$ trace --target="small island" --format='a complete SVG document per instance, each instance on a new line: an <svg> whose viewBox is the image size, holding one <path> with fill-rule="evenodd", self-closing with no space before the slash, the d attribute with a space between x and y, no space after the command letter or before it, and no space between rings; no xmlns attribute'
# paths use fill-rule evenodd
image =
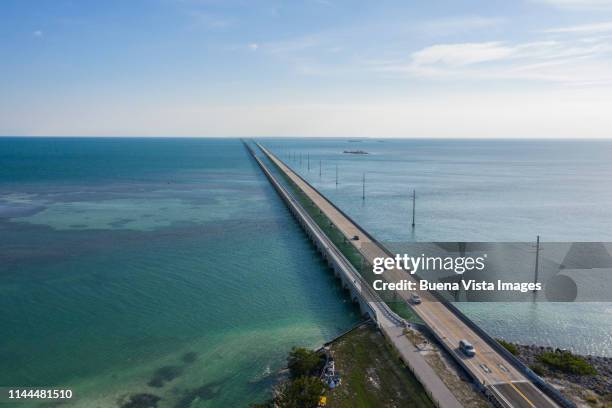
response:
<svg viewBox="0 0 612 408"><path fill-rule="evenodd" d="M352 154L365 155L369 154L368 152L361 150L344 150L343 153L346 154Z"/></svg>

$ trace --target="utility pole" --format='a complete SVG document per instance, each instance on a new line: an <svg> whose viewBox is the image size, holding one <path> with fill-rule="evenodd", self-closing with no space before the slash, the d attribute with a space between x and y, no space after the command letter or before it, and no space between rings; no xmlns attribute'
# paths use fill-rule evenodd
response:
<svg viewBox="0 0 612 408"><path fill-rule="evenodd" d="M310 170L310 166L309 153L307 153L307 166L309 172Z"/></svg>
<svg viewBox="0 0 612 408"><path fill-rule="evenodd" d="M365 172L363 173L362 184L362 200L365 200Z"/></svg>
<svg viewBox="0 0 612 408"><path fill-rule="evenodd" d="M299 164L301 168L302 162L302 154L300 151L299 158Z"/></svg>
<svg viewBox="0 0 612 408"><path fill-rule="evenodd" d="M336 181L336 188L338 185L338 164L336 164L336 178L335 183Z"/></svg>
<svg viewBox="0 0 612 408"><path fill-rule="evenodd" d="M416 195L416 190L413 190L413 195L412 218L412 228L416 227L415 226L415 213Z"/></svg>
<svg viewBox="0 0 612 408"><path fill-rule="evenodd" d="M540 241L540 237L538 234L536 244L536 255L535 266L534 283L536 283L536 285L538 281L539 267L539 261ZM533 292L536 292L536 289L534 289Z"/></svg>
<svg viewBox="0 0 612 408"><path fill-rule="evenodd" d="M322 173L322 162L320 159L319 173L319 177L321 177Z"/></svg>

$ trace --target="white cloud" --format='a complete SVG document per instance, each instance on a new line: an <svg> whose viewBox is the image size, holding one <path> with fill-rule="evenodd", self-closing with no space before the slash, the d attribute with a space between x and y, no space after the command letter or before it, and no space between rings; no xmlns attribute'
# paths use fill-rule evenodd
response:
<svg viewBox="0 0 612 408"><path fill-rule="evenodd" d="M564 27L548 29L542 32L549 33L575 33L579 34L612 32L612 21L604 22L594 23Z"/></svg>
<svg viewBox="0 0 612 408"><path fill-rule="evenodd" d="M463 16L442 18L428 21L418 24L416 27L419 31L433 33L436 35L446 35L459 32L465 32L499 26L505 23L506 19L498 17L486 17L474 15L472 16Z"/></svg>
<svg viewBox="0 0 612 408"><path fill-rule="evenodd" d="M382 62L373 68L384 71L403 73L415 77L439 79L480 81L485 80L523 80L562 83L572 85L612 84L612 71L609 67L612 60L612 44L604 38L599 39L591 38L587 42L580 39L568 40L544 40L520 43L494 42L439 44L427 47L413 53L408 62L401 63L393 62Z"/></svg>
<svg viewBox="0 0 612 408"><path fill-rule="evenodd" d="M32 33L32 35L35 37L41 37L43 36L43 32L41 30L37 30Z"/></svg>
<svg viewBox="0 0 612 408"><path fill-rule="evenodd" d="M557 7L561 8L576 9L605 9L612 8L612 0L538 0L539 2L548 4Z"/></svg>
<svg viewBox="0 0 612 408"><path fill-rule="evenodd" d="M486 42L482 43L473 43L443 44L427 47L412 54L412 60L415 65L444 64L450 66L462 66L503 59L509 57L514 51L513 49L505 46L498 42Z"/></svg>
<svg viewBox="0 0 612 408"><path fill-rule="evenodd" d="M257 43L252 43L248 44L248 46L249 50L253 51L257 51L259 48L259 44Z"/></svg>

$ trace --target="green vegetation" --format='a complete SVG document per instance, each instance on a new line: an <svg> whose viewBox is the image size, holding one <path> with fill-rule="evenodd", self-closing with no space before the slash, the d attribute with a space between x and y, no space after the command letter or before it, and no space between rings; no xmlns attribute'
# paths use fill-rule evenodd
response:
<svg viewBox="0 0 612 408"><path fill-rule="evenodd" d="M321 229L368 283L372 284L374 279L385 279L381 276L372 274L372 265L368 263L362 255L330 221L307 196L291 179L272 162L277 174L281 176L285 186ZM403 318L411 322L422 323L422 321L406 303L395 294L393 299L383 299L393 311Z"/></svg>
<svg viewBox="0 0 612 408"><path fill-rule="evenodd" d="M516 356L519 354L518 348L513 344L506 341L502 339L496 339L499 344L501 345L512 354Z"/></svg>
<svg viewBox="0 0 612 408"><path fill-rule="evenodd" d="M277 389L277 393L274 399L277 407L288 408L305 408L316 407L322 394L323 394L326 388L322 381L318 377L308 376L303 376L282 384Z"/></svg>
<svg viewBox="0 0 612 408"><path fill-rule="evenodd" d="M319 400L327 388L319 378L311 376L303 376L292 380L283 382L276 387L275 392L275 397L262 403L252 404L250 408L313 408L318 406Z"/></svg>
<svg viewBox="0 0 612 408"><path fill-rule="evenodd" d="M364 259L360 253L330 221L306 195L299 187L297 187L281 170L280 173L294 196L311 217L342 253L357 270L362 270Z"/></svg>
<svg viewBox="0 0 612 408"><path fill-rule="evenodd" d="M327 392L327 406L331 408L401 407L429 408L434 406L421 385L404 365L379 331L371 325L365 325L332 343L331 348L337 369L341 374L342 384L336 388Z"/></svg>
<svg viewBox="0 0 612 408"><path fill-rule="evenodd" d="M390 306L391 310L401 317L411 322L416 323L422 323L422 321L418 315L414 311L405 301L401 299L396 294L396 300L391 300L385 299L385 302Z"/></svg>
<svg viewBox="0 0 612 408"><path fill-rule="evenodd" d="M539 376L541 376L541 377L545 375L545 370L543 366L539 364L534 364L529 366L530 369Z"/></svg>
<svg viewBox="0 0 612 408"><path fill-rule="evenodd" d="M565 373L581 375L595 375L597 372L594 367L590 365L587 361L580 357L575 355L568 351L561 351L559 352L546 352L538 356L537 360L542 363L553 369L555 369Z"/></svg>
<svg viewBox="0 0 612 408"><path fill-rule="evenodd" d="M259 404L252 404L251 408L315 408L324 394L327 398L327 408L364 408L375 407L388 408L402 406L418 408L433 408L434 405L419 382L405 366L390 347L381 333L372 325L363 325L332 343L330 347L341 381L340 385L331 390L318 378L318 372L321 368L323 354L302 348L293 348L287 358L291 377L274 388L274 398Z"/></svg>
<svg viewBox="0 0 612 408"><path fill-rule="evenodd" d="M282 382L275 388L274 397L264 403L251 405L251 408L311 408L317 406L320 398L326 390L324 383L320 380L318 376L325 363L325 357L323 354L304 348L293 347L287 358L287 361L290 374L290 379Z"/></svg>
<svg viewBox="0 0 612 408"><path fill-rule="evenodd" d="M323 354L304 348L298 348L294 347L289 354L287 361L289 370L292 378L295 379L305 376L317 376L320 371L323 367L325 363L325 358Z"/></svg>
<svg viewBox="0 0 612 408"><path fill-rule="evenodd" d="M332 241L357 270L362 270L364 259L359 252L330 221L295 183L273 162L269 160L267 161L272 164L276 174L281 176L284 184L300 204L308 213L311 217Z"/></svg>

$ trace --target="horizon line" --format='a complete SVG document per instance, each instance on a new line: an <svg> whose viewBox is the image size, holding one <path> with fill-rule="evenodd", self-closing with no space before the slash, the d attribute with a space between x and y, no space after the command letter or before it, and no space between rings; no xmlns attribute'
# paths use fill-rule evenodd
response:
<svg viewBox="0 0 612 408"><path fill-rule="evenodd" d="M269 135L261 136L217 136L203 135L199 136L187 135L0 135L0 138L22 138L42 139L61 138L68 139L72 138L77 139L83 139L87 138L94 139L352 139L357 140L361 139L376 140L554 140L561 141L565 140L570 141L612 141L612 136L596 137L583 137L531 136L501 137L492 136L488 137L478 136L471 137L459 136L455 137L417 136L357 136L353 135L335 136L273 136Z"/></svg>

